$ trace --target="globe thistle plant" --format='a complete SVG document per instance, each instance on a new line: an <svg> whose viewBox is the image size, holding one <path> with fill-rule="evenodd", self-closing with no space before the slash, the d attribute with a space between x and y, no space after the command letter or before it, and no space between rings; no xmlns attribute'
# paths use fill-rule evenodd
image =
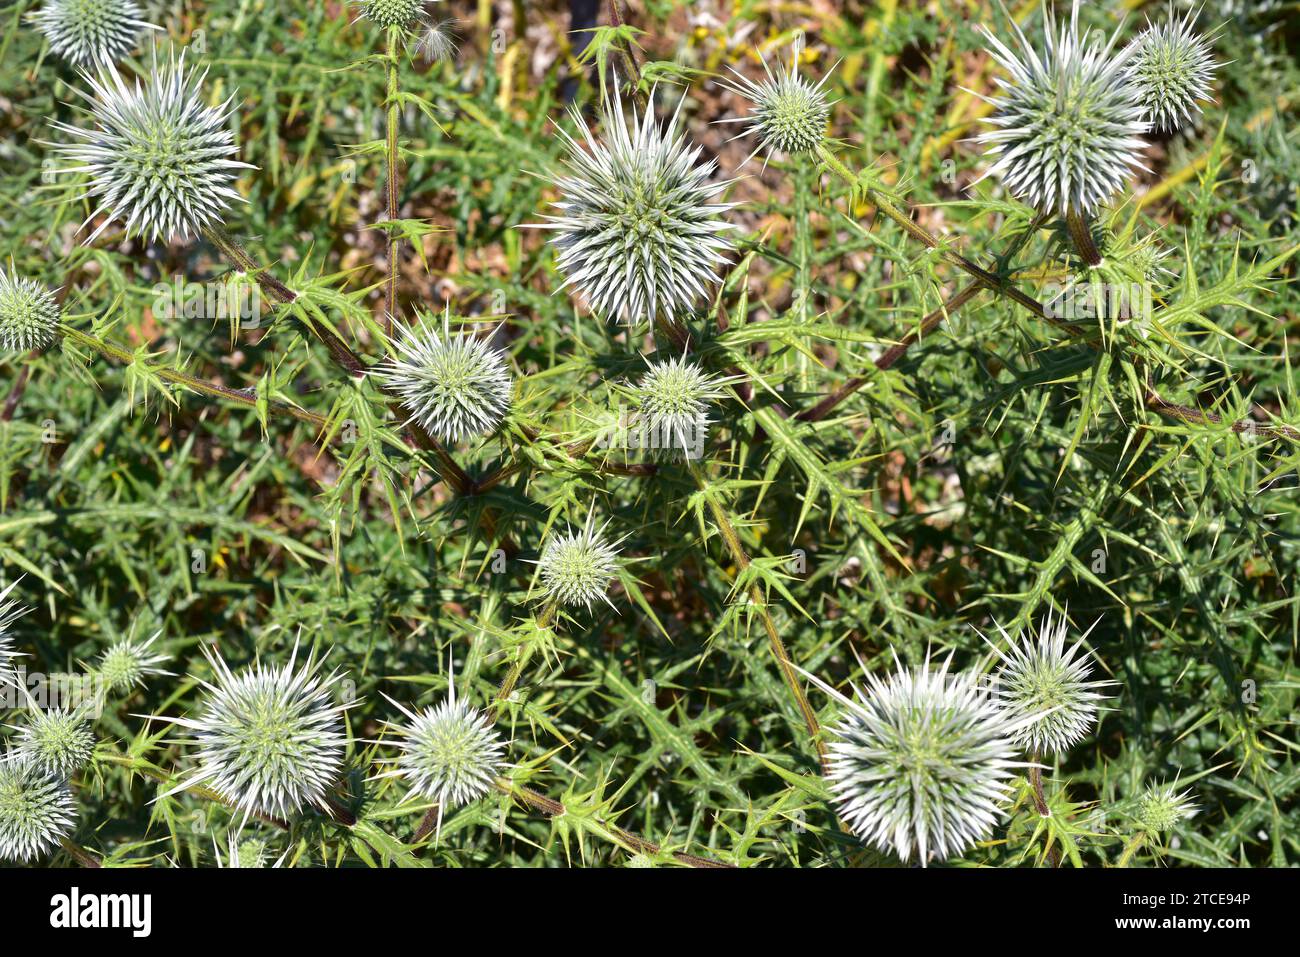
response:
<svg viewBox="0 0 1300 957"><path fill-rule="evenodd" d="M382 29L393 27L404 28L412 22L425 19L425 0L361 0L361 16Z"/></svg>
<svg viewBox="0 0 1300 957"><path fill-rule="evenodd" d="M672 359L647 363L649 369L641 378L632 392L638 408L636 425L642 436L644 446L682 453L689 458L700 458L710 422L707 413L709 403L721 397L723 383L683 356Z"/></svg>
<svg viewBox="0 0 1300 957"><path fill-rule="evenodd" d="M604 537L605 525L595 528L594 512L589 514L583 528L552 536L547 542L540 558L532 563L537 564L544 592L561 606L590 608L593 602L599 598L614 608L606 593L618 569L618 545L622 540L611 543Z"/></svg>
<svg viewBox="0 0 1300 957"><path fill-rule="evenodd" d="M438 828L444 811L452 810L479 799L489 791L502 766L506 743L494 730L488 716L457 697L452 674L446 700L417 712L408 709L392 699L387 699L408 719L402 724L384 723L398 738L390 743L400 751L393 768L376 777L400 777L410 788L405 800L423 800L436 803Z"/></svg>
<svg viewBox="0 0 1300 957"><path fill-rule="evenodd" d="M1150 785L1139 799L1135 816L1138 826L1144 831L1155 833L1170 831L1183 820L1195 815L1197 808L1189 799L1190 791L1176 792L1176 785Z"/></svg>
<svg viewBox="0 0 1300 957"><path fill-rule="evenodd" d="M106 217L90 237L92 241L111 221L122 224L128 236L163 242L174 236L186 238L220 224L231 203L244 201L233 187L238 170L252 167L235 159L238 149L228 123L234 97L217 106L207 105L200 91L207 70L196 74L186 69L184 53L160 66L156 56L146 78L129 86L113 65L106 65L97 78L83 75L94 95L87 95L95 128L87 130L57 122L53 126L75 138L75 142L54 147L70 165L58 173L87 173L90 179L85 196L98 203L90 218Z"/></svg>
<svg viewBox="0 0 1300 957"><path fill-rule="evenodd" d="M1211 51L1211 38L1197 32L1194 26L1197 10L1189 10L1181 19L1176 16L1171 2L1167 17L1161 24L1149 25L1130 45L1132 58L1132 80L1138 88L1148 119L1156 130L1172 132L1189 122L1200 110L1199 102L1212 99L1211 82L1217 65Z"/></svg>
<svg viewBox="0 0 1300 957"><path fill-rule="evenodd" d="M76 821L76 807L70 788L64 779L47 773L13 752L8 752L0 762L0 860L14 861L22 863L33 861L59 845L60 841L72 834Z"/></svg>
<svg viewBox="0 0 1300 957"><path fill-rule="evenodd" d="M88 716L81 710L59 708L41 709L32 704L30 708L30 717L25 725L13 726L17 732L14 753L46 774L61 778L68 778L88 762L94 750L95 739Z"/></svg>
<svg viewBox="0 0 1300 957"><path fill-rule="evenodd" d="M447 312L441 336L434 325L421 319L402 329L390 342L394 353L371 372L389 392L400 398L410 414L410 420L441 441L452 442L496 431L509 408L512 385L506 356L486 339L467 332L452 335Z"/></svg>
<svg viewBox="0 0 1300 957"><path fill-rule="evenodd" d="M119 693L126 693L143 684L147 676L161 676L171 674L156 666L168 662L169 656L152 654L152 646L160 635L160 630L143 642L137 642L128 637L114 644L102 656L99 665L99 674L107 689Z"/></svg>
<svg viewBox="0 0 1300 957"><path fill-rule="evenodd" d="M55 53L79 67L110 63L129 53L135 46L142 31L160 29L142 19L142 9L134 0L44 0L42 6L30 15L30 21L46 37Z"/></svg>
<svg viewBox="0 0 1300 957"><path fill-rule="evenodd" d="M995 681L998 695L1009 712L1016 717L1042 716L1019 730L1014 739L1020 747L1033 756L1061 755L1079 742L1096 723L1101 702L1108 697L1099 691L1114 682L1089 680L1092 671L1089 652L1079 653L1088 634L1066 648L1067 621L1064 616L1056 617L1049 614L1036 635L1028 635L1019 642L1012 640L999 624L998 629L1010 647L1006 653L995 644L989 643L1002 662Z"/></svg>
<svg viewBox="0 0 1300 957"><path fill-rule="evenodd" d="M237 833L231 831L227 836L227 850L224 856L215 834L213 838L215 865L218 869L277 869L282 867L289 853L287 849L275 861L270 859L271 851L266 842L257 838L240 839Z"/></svg>
<svg viewBox="0 0 1300 957"><path fill-rule="evenodd" d="M321 678L320 665L313 655L299 667L297 641L287 663L276 668L260 662L235 674L215 651L205 647L203 652L214 672L214 682L199 681L205 692L197 718L164 718L194 735L180 742L194 746L199 764L171 793L199 785L210 787L246 817L256 813L286 819L307 805L320 806L341 772L345 738L342 717L349 705L335 701L340 671Z"/></svg>
<svg viewBox="0 0 1300 957"><path fill-rule="evenodd" d="M740 136L751 134L756 136L759 143L744 163L748 163L759 150L766 149L770 157L776 154L798 155L815 151L825 138L827 124L833 104L824 88L829 73L815 84L802 76L798 69L800 47L796 45L788 70L773 70L765 58L761 58L766 78L757 83L733 68L735 79L724 82L723 87L753 102L753 110L748 116L719 122L736 122L748 124Z"/></svg>
<svg viewBox="0 0 1300 957"><path fill-rule="evenodd" d="M61 311L54 294L39 282L16 275L0 266L0 349L19 352L46 348L54 342L61 317Z"/></svg>
<svg viewBox="0 0 1300 957"><path fill-rule="evenodd" d="M714 202L716 196L728 183L710 184L715 162L699 163L700 147L690 146L678 128L681 105L667 124L661 127L651 106L639 117L628 119L617 97L605 100L602 110L603 143L587 128L576 108L572 111L575 121L582 125L586 149L561 129L560 134L568 149L568 173L556 181L562 198L555 204L558 213L535 227L553 230L558 267L565 278L561 288L575 287L598 314L634 323L661 317L672 322L714 283L732 245L727 234L735 227L723 218L732 205Z"/></svg>
<svg viewBox="0 0 1300 957"><path fill-rule="evenodd" d="M904 863L915 857L922 865L960 855L977 842L987 838L1001 815L1015 769L1026 765L1017 759L1017 735L1037 718L1011 716L972 674L949 674L950 659L933 669L928 659L920 669L901 668L883 679L869 673L865 689L855 689L856 700L848 698L811 675L812 680L843 707L845 714L830 730L836 740L830 745L827 776L841 816L859 838L882 851L893 851Z"/></svg>
<svg viewBox="0 0 1300 957"><path fill-rule="evenodd" d="M1132 48L1115 49L1119 27L1107 43L1089 32L1079 35L1078 0L1074 0L1068 24L1058 27L1053 14L1044 7L1044 50L1036 52L1017 24L1012 23L1019 49L1014 51L981 25L992 55L1009 75L998 79L1003 95L986 99L994 108L987 122L995 128L977 137L996 161L986 175L998 175L1014 196L1044 212L1089 214L1118 191L1141 166L1142 135L1148 126L1139 88L1129 80Z"/></svg>

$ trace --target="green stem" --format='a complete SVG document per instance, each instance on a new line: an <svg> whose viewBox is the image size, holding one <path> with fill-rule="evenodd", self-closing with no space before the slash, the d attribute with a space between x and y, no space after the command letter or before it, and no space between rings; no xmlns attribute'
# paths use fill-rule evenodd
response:
<svg viewBox="0 0 1300 957"><path fill-rule="evenodd" d="M768 639L770 650L777 662L779 669L802 716L824 773L828 767L828 756L821 738L820 727L816 714L804 693L793 663L768 610L766 599L757 583L752 583L749 589L749 600L759 610ZM706 477L698 465L692 463L691 470L698 486L704 494L716 525L737 567L738 578L750 566L751 562L725 511L712 495L708 495Z"/></svg>
<svg viewBox="0 0 1300 957"><path fill-rule="evenodd" d="M77 843L67 838L60 838L59 842L65 851L75 859L80 866L87 868L102 868L101 862Z"/></svg>
<svg viewBox="0 0 1300 957"><path fill-rule="evenodd" d="M387 284L387 310L384 329L390 334L397 312L396 300L399 269L398 259L400 239L394 225L398 215L399 152L398 139L399 117L398 92L398 49L400 41L400 27L390 27L387 32L387 98L386 163L387 167L386 186L387 216L389 223L389 264Z"/></svg>
<svg viewBox="0 0 1300 957"><path fill-rule="evenodd" d="M1064 329L1074 335L1082 337L1086 335L1082 328L1062 321L1048 314L1041 303L965 257L941 244L939 240L912 219L911 215L898 207L878 190L864 184L842 163L838 160L826 145L818 146L818 154L828 168L857 190L882 213L899 225L909 236L938 253L944 261L962 270L986 287L1013 300L1040 318Z"/></svg>
<svg viewBox="0 0 1300 957"><path fill-rule="evenodd" d="M235 389L207 381L167 367L148 365L148 370L163 380L179 385L205 397L229 401L254 409L258 408L258 396L251 391ZM133 354L126 349L76 329L65 323L59 323L59 330L62 335L80 345L92 349L105 356L129 365L141 365ZM266 406L269 412L298 419L324 430L329 424L326 418L283 402L269 400Z"/></svg>
<svg viewBox="0 0 1300 957"><path fill-rule="evenodd" d="M1134 854L1138 851L1145 841L1146 833L1142 831L1138 831L1128 843L1124 849L1116 866L1119 868L1127 868Z"/></svg>
<svg viewBox="0 0 1300 957"><path fill-rule="evenodd" d="M1072 206L1067 213L1066 220L1068 230L1077 251L1086 264L1091 267L1096 267L1102 263L1102 257L1095 243L1087 217Z"/></svg>
<svg viewBox="0 0 1300 957"><path fill-rule="evenodd" d="M918 241L939 253L943 260L961 269L982 285L1022 306L1037 317L1054 325L1074 336L1086 339L1095 347L1096 337L1091 337L1080 327L1050 315L1042 304L994 274L983 269L965 257L940 245L938 240L877 190L860 182L846 166L838 160L824 143L818 146L818 154L827 167ZM1191 424L1222 425L1224 421L1217 415L1170 402L1148 387L1145 396L1146 405L1162 414ZM1249 431L1295 441L1300 440L1300 430L1285 426L1264 426L1248 420L1239 420L1229 423L1232 430L1239 433Z"/></svg>
<svg viewBox="0 0 1300 957"><path fill-rule="evenodd" d="M120 765L151 778L156 781L165 785L174 784L174 778L159 769L147 764L141 764L138 760L124 756L112 754L98 755L96 759ZM199 797L235 810L233 806L214 790L200 785L193 785L183 790ZM285 831L290 830L290 823L268 814L254 813L254 816Z"/></svg>
<svg viewBox="0 0 1300 957"><path fill-rule="evenodd" d="M495 723L501 710L514 691L525 667L533 654L532 645L528 644L522 648L500 685L492 706L488 713L489 723ZM549 628L557 610L557 602L553 599L549 599L534 621L538 629Z"/></svg>
<svg viewBox="0 0 1300 957"><path fill-rule="evenodd" d="M515 799L525 806L553 818L561 817L568 812L564 804L503 778L497 778L494 785L497 790ZM593 819L592 823L596 825L598 834L632 852L653 856L661 853L662 847L640 836L600 819ZM674 851L672 856L680 862L696 868L729 868L729 865L707 858Z"/></svg>

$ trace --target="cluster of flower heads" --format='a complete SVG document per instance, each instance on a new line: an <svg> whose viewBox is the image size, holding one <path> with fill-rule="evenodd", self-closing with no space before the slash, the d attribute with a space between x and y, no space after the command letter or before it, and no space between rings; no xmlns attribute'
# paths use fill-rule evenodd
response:
<svg viewBox="0 0 1300 957"><path fill-rule="evenodd" d="M1193 12L1177 21L1171 8L1167 22L1149 27L1125 47L1117 48L1119 28L1108 39L1079 27L1079 0L1073 0L1069 20L1060 24L1044 5L1043 48L1038 50L1014 22L1015 49L999 40L987 27L980 26L990 45L990 53L1007 74L999 79L1001 95L986 99L994 109L987 122L995 128L978 137L995 160L988 173L999 176L1013 195L1044 212L1089 214L1119 191L1142 164L1143 135L1153 128L1169 130L1190 119L1209 96L1214 64L1208 41L1193 30Z"/></svg>
<svg viewBox="0 0 1300 957"><path fill-rule="evenodd" d="M140 5L132 0L44 0L41 7L30 15L30 20L46 37L55 53L79 67L111 63L133 50L142 32L160 28L143 20Z"/></svg>
<svg viewBox="0 0 1300 957"><path fill-rule="evenodd" d="M1037 634L1012 645L1010 653L998 652L1004 664L991 689L974 672L950 672L951 657L935 668L927 658L922 668L899 667L885 678L868 673L865 686L851 699L812 677L845 711L834 727L827 774L842 817L862 840L905 861L915 858L922 864L957 856L988 837L1002 815L1017 769L1033 766L1021 757L1060 753L1078 741L1096 722L1101 682L1090 681L1088 659L1077 654L1083 639L1066 649L1064 619L1049 618Z"/></svg>
<svg viewBox="0 0 1300 957"><path fill-rule="evenodd" d="M0 860L27 862L43 856L72 833L78 813L67 778L89 759L95 742L84 713L63 709L41 710L32 702L28 724L13 727L19 733L0 758ZM10 632L10 625L29 610L8 597L16 582L0 591L0 687L10 685L27 694L12 665L17 657Z"/></svg>

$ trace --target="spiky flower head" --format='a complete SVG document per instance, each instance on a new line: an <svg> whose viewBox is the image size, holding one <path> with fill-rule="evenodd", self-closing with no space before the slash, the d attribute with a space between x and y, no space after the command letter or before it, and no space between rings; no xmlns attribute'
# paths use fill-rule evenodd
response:
<svg viewBox="0 0 1300 957"><path fill-rule="evenodd" d="M884 679L869 673L865 689L855 689L856 701L838 693L817 678L811 679L846 710L832 731L837 740L830 745L828 779L841 816L859 838L883 851L893 850L904 863L914 856L923 864L956 856L990 835L1003 810L1014 769L1025 766L1017 758L1016 734L1033 719L1010 716L971 674L949 674L950 658L934 669L928 659L919 670L901 667Z"/></svg>
<svg viewBox="0 0 1300 957"><path fill-rule="evenodd" d="M143 642L138 642L129 637L114 644L103 654L99 666L99 674L108 689L118 693L124 693L144 684L146 676L160 676L170 674L157 666L168 661L170 656L152 654L152 646L160 635L160 630Z"/></svg>
<svg viewBox="0 0 1300 957"><path fill-rule="evenodd" d="M48 774L16 753L10 752L0 759L0 860L23 862L32 861L58 846L60 839L70 835L76 823L76 806L69 786L63 778Z"/></svg>
<svg viewBox="0 0 1300 957"><path fill-rule="evenodd" d="M424 0L361 0L362 17L370 21L380 28L386 29L390 27L404 27L416 20L425 18Z"/></svg>
<svg viewBox="0 0 1300 957"><path fill-rule="evenodd" d="M399 753L391 770L381 773L378 777L400 777L409 787L407 800L418 799L437 803L439 825L444 811L453 810L480 798L489 791L502 766L506 743L494 730L488 716L457 697L453 673L450 679L447 697L442 702L413 712L392 699L387 699L408 719L402 724L384 723L397 737L386 742L398 749Z"/></svg>
<svg viewBox="0 0 1300 957"><path fill-rule="evenodd" d="M1194 26L1197 10L1189 10L1181 19L1176 16L1171 2L1166 20L1158 24L1151 24L1132 41L1132 78L1137 87L1149 121L1156 130L1172 132L1188 122L1200 109L1199 102L1212 99L1211 82L1217 65L1211 51L1211 38L1197 32Z"/></svg>
<svg viewBox="0 0 1300 957"><path fill-rule="evenodd" d="M1024 726L1015 736L1016 744L1031 755L1044 756L1063 754L1082 739L1097 720L1101 702L1108 697L1100 692L1113 682L1090 680L1092 669L1089 653L1083 647L1086 633L1070 646L1066 647L1067 620L1049 613L1036 635L1028 634L1019 642L1012 640L999 624L998 629L1010 647L1007 652L990 643L1003 664L996 676L997 693L1010 713L1018 717L1041 715L1040 719Z"/></svg>
<svg viewBox="0 0 1300 957"><path fill-rule="evenodd" d="M562 198L555 204L558 212L536 227L554 230L558 265L565 278L561 288L574 286L598 314L634 323L659 316L675 320L718 279L717 270L733 245L727 234L735 227L723 218L733 204L715 203L714 198L728 183L710 184L715 162L699 163L700 146L691 146L679 129L680 106L666 126L659 125L651 104L644 114L629 121L618 98L604 100L602 109L603 141L597 139L574 107L573 118L583 129L586 149L561 129L560 133L568 149L568 172L555 182Z"/></svg>
<svg viewBox="0 0 1300 957"><path fill-rule="evenodd" d="M16 651L11 629L14 622L29 610L19 602L8 597L18 582L14 581L0 591L0 689L9 686L20 687L16 666L17 661L22 655Z"/></svg>
<svg viewBox="0 0 1300 957"><path fill-rule="evenodd" d="M796 45L788 70L773 69L764 57L762 61L766 77L757 83L733 68L735 79L722 83L727 89L753 102L753 109L749 116L721 122L739 122L748 124L740 135L755 134L759 144L745 162L761 149L767 149L769 156L780 153L794 155L812 152L824 141L832 103L823 87L829 75L814 83L805 78L798 70L800 45Z"/></svg>
<svg viewBox="0 0 1300 957"><path fill-rule="evenodd" d="M1196 807L1189 799L1189 791L1177 792L1175 785L1150 785L1139 799L1135 816L1138 824L1143 830L1156 833L1172 830L1182 820L1192 817L1196 812Z"/></svg>
<svg viewBox="0 0 1300 957"><path fill-rule="evenodd" d="M218 869L277 869L282 867L290 851L284 851L279 858L272 861L270 857L272 852L265 841L258 838L248 838L241 840L236 832L226 834L227 850L224 855L215 835L213 841L215 864Z"/></svg>
<svg viewBox="0 0 1300 957"><path fill-rule="evenodd" d="M0 266L0 347L7 351L26 351L45 348L53 343L61 316L61 311L54 294L39 282L14 274Z"/></svg>
<svg viewBox="0 0 1300 957"><path fill-rule="evenodd" d="M469 332L451 334L449 312L445 314L441 334L433 323L422 318L403 328L391 342L394 352L371 372L391 392L400 397L412 421L439 440L453 443L469 437L494 433L509 408L512 386L508 364L504 353L491 345L489 338L480 338Z"/></svg>
<svg viewBox="0 0 1300 957"><path fill-rule="evenodd" d="M1148 128L1139 88L1128 79L1132 48L1115 51L1119 28L1107 42L1090 32L1079 35L1078 0L1074 0L1069 22L1058 27L1054 15L1044 7L1044 50L1036 51L1015 22L1011 22L1020 50L1014 51L981 25L991 47L990 53L1009 75L997 78L1003 95L987 99L994 109L987 122L996 128L977 137L997 159L986 175L999 175L1012 195L1042 211L1066 214L1072 208L1086 216L1120 190L1141 165L1142 135Z"/></svg>
<svg viewBox="0 0 1300 957"><path fill-rule="evenodd" d="M214 671L214 682L199 681L205 691L197 718L164 718L195 735L179 743L194 745L199 765L171 793L198 785L208 786L247 817L255 813L287 819L307 805L320 806L341 771L345 739L342 716L350 705L334 700L342 673L336 671L323 678L314 655L298 667L299 644L296 640L288 663L275 667L260 662L235 674L215 651L204 646L204 654Z"/></svg>
<svg viewBox="0 0 1300 957"><path fill-rule="evenodd" d="M63 778L69 777L85 765L94 751L95 739L90 723L85 712L77 708L56 708L42 709L32 705L26 725L15 726L15 753L47 774Z"/></svg>
<svg viewBox="0 0 1300 957"><path fill-rule="evenodd" d="M46 37L55 53L79 67L113 62L133 50L142 31L160 29L142 19L142 9L134 0L45 0L40 9L30 14L30 20Z"/></svg>
<svg viewBox="0 0 1300 957"><path fill-rule="evenodd" d="M598 598L613 607L605 593L618 569L618 545L623 539L610 543L604 536L607 522L598 529L595 525L594 512L590 512L583 527L554 535L547 541L540 558L533 563L538 565L543 588L547 595L564 607L588 607Z"/></svg>
<svg viewBox="0 0 1300 957"><path fill-rule="evenodd" d="M86 130L55 121L54 126L77 140L55 148L70 165L59 173L87 173L90 178L85 195L98 203L90 218L106 216L90 240L114 221L122 223L128 236L163 242L173 236L186 238L220 222L231 203L244 201L233 186L238 170L252 167L235 159L238 150L228 121L232 111L233 96L218 106L208 105L200 91L207 72L187 71L184 53L160 65L155 54L148 76L129 85L111 64L105 65L97 78L83 74L94 95L86 95L95 129Z"/></svg>
<svg viewBox="0 0 1300 957"><path fill-rule="evenodd" d="M683 453L689 458L699 458L710 424L708 405L723 395L722 381L710 375L693 362L682 356L660 361L647 362L648 370L640 379L632 393L639 409L635 425L642 433L643 446Z"/></svg>

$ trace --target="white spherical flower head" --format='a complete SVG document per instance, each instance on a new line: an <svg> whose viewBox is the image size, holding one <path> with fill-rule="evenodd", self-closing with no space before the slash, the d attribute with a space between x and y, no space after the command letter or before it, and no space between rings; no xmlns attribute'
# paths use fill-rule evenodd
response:
<svg viewBox="0 0 1300 957"><path fill-rule="evenodd" d="M30 15L30 20L46 37L55 53L79 67L112 62L129 53L135 46L142 31L160 29L142 19L141 7L133 0L45 0L40 9Z"/></svg>
<svg viewBox="0 0 1300 957"><path fill-rule="evenodd" d="M1135 816L1138 824L1143 830L1155 833L1170 831L1183 820L1195 815L1197 808L1189 799L1189 791L1177 792L1175 785L1150 785L1139 799Z"/></svg>
<svg viewBox="0 0 1300 957"><path fill-rule="evenodd" d="M1211 82L1217 65L1211 52L1211 38L1200 34L1194 28L1196 10L1190 10L1181 19L1177 18L1171 3L1166 21L1156 25L1149 25L1132 43L1132 79L1139 89L1147 117L1156 130L1172 132L1184 125L1200 112L1200 102L1212 99Z"/></svg>
<svg viewBox="0 0 1300 957"><path fill-rule="evenodd" d="M377 777L400 777L409 787L407 800L420 799L437 803L439 827L443 812L457 808L479 799L489 791L502 766L506 743L494 730L488 716L456 697L453 674L445 701L418 711L411 711L392 699L388 699L408 720L403 724L384 723L398 738L387 741L399 750L393 769Z"/></svg>
<svg viewBox="0 0 1300 957"><path fill-rule="evenodd" d="M1027 721L1011 717L970 674L949 674L949 660L934 669L927 660L921 669L901 668L884 679L868 674L866 688L853 701L814 677L814 682L842 705L846 712L832 730L837 740L830 745L828 779L841 816L859 838L883 851L894 851L904 863L915 857L922 864L959 855L991 835L995 822L1001 817L1015 769L1023 767L1014 738Z"/></svg>
<svg viewBox="0 0 1300 957"><path fill-rule="evenodd" d="M997 160L986 174L998 175L1015 197L1044 212L1089 214L1125 186L1135 170L1142 168L1141 155L1148 126L1139 88L1129 80L1131 48L1115 51L1118 29L1107 43L1090 33L1079 36L1078 4L1075 0L1068 25L1057 26L1054 16L1044 8L1045 50L1036 52L1018 26L1012 23L1020 49L1015 52L980 25L991 46L991 54L1010 76L998 79L1003 94L987 101L995 108L987 121L996 128L977 137Z"/></svg>
<svg viewBox="0 0 1300 957"><path fill-rule="evenodd" d="M823 88L828 76L813 84L797 71L800 48L796 46L788 71L774 70L763 57L765 78L757 83L731 67L736 79L724 82L725 88L753 102L753 109L749 116L720 122L738 122L748 124L742 135L754 134L760 143L745 162L761 149L767 149L769 156L779 153L797 155L812 152L824 141L832 103Z"/></svg>
<svg viewBox="0 0 1300 957"><path fill-rule="evenodd" d="M337 671L322 679L314 655L300 667L297 662L299 647L296 641L288 663L276 668L260 663L235 674L215 652L205 647L204 652L215 673L214 683L201 682L205 692L197 718L165 718L195 735L181 743L194 745L199 765L171 793L198 785L208 786L247 817L255 813L287 819L307 805L320 806L341 772L345 743L343 714L350 705L334 700L343 674Z"/></svg>
<svg viewBox="0 0 1300 957"><path fill-rule="evenodd" d="M633 395L639 407L635 425L646 434L641 436L643 447L666 450L693 458L700 457L710 422L707 413L709 404L722 396L721 382L684 357L677 357L669 360L648 363L649 369L636 385Z"/></svg>
<svg viewBox="0 0 1300 957"><path fill-rule="evenodd" d="M53 343L61 317L61 311L54 294L39 282L15 275L0 266L0 347L7 351L26 351L45 348Z"/></svg>
<svg viewBox="0 0 1300 957"><path fill-rule="evenodd" d="M139 686L143 686L146 677L170 674L157 666L168 661L170 656L152 654L152 646L162 632L158 632L146 640L139 643L128 637L116 643L103 654L99 666L99 673L107 688L118 693L128 692Z"/></svg>
<svg viewBox="0 0 1300 957"><path fill-rule="evenodd" d="M361 0L361 16L383 29L391 27L404 27L413 21L423 19L425 15L424 0Z"/></svg>
<svg viewBox="0 0 1300 957"><path fill-rule="evenodd" d="M689 145L678 129L680 106L666 126L660 126L651 107L630 122L617 98L605 101L601 116L606 139L598 140L574 108L574 120L583 126L585 149L561 129L569 154L569 170L556 183L562 197L555 205L558 212L536 227L554 230L558 267L565 278L561 288L573 286L598 314L632 323L662 317L675 320L718 280L718 272L733 244L727 234L735 227L723 218L732 205L712 201L728 183L710 184L715 162L699 163L700 147Z"/></svg>
<svg viewBox="0 0 1300 957"><path fill-rule="evenodd" d="M197 74L186 70L184 53L160 66L156 57L146 78L129 85L112 65L106 65L97 78L84 75L94 94L88 97L95 129L85 130L57 122L53 125L77 140L55 148L70 165L59 173L86 173L91 178L85 195L98 203L90 218L106 216L90 240L112 222L122 223L128 236L160 241L202 233L209 226L219 225L232 202L244 202L233 186L239 170L252 167L236 160L237 146L228 122L234 97L217 106L207 105L200 90L207 70Z"/></svg>
<svg viewBox="0 0 1300 957"><path fill-rule="evenodd" d="M64 779L48 774L11 751L0 760L0 860L26 863L37 859L58 846L61 839L71 834L76 824L76 806L70 788Z"/></svg>
<svg viewBox="0 0 1300 957"><path fill-rule="evenodd" d="M391 342L394 354L374 368L373 373L387 390L401 399L414 423L441 441L452 442L496 431L509 407L512 385L506 356L486 339L465 332L454 335L449 330L449 312L444 318L441 335L434 324L421 319L402 329Z"/></svg>
<svg viewBox="0 0 1300 957"><path fill-rule="evenodd" d="M33 704L27 724L15 726L15 753L44 773L61 778L68 778L88 762L94 750L95 738L89 721L84 713L76 709L39 709Z"/></svg>
<svg viewBox="0 0 1300 957"><path fill-rule="evenodd" d="M1012 641L999 624L998 630L1010 645L1008 653L990 643L1003 664L996 676L997 693L1005 706L1014 716L1039 719L1021 729L1016 736L1017 744L1033 756L1061 755L1080 741L1096 723L1101 702L1108 698L1100 691L1114 682L1090 680L1092 670L1089 652L1080 653L1087 634L1066 648L1067 619L1049 614L1036 635L1028 635L1019 642Z"/></svg>
<svg viewBox="0 0 1300 957"><path fill-rule="evenodd" d="M582 606L588 609L595 600L600 599L613 606L606 593L618 567L618 542L609 543L604 536L605 524L596 529L592 512L582 528L553 536L548 540L537 563L544 591L560 605L568 607Z"/></svg>

